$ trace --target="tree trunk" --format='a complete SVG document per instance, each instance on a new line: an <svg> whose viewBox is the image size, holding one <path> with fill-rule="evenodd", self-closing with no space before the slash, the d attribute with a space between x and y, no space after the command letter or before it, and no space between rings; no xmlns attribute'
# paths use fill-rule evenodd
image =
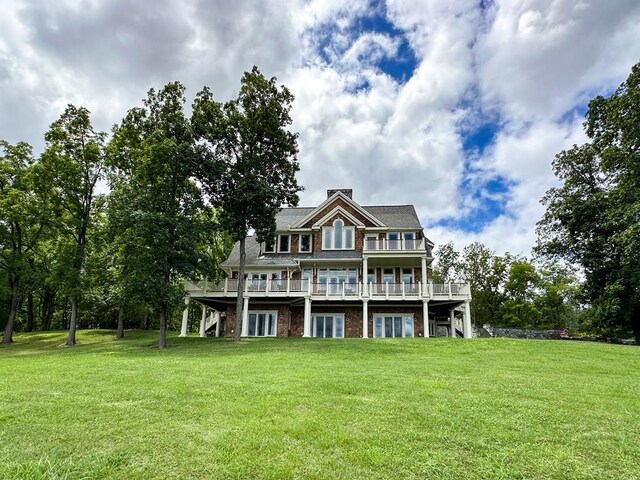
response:
<svg viewBox="0 0 640 480"><path fill-rule="evenodd" d="M142 318L140 322L140 329L147 330L148 328L148 320L149 312L147 311L145 311Z"/></svg>
<svg viewBox="0 0 640 480"><path fill-rule="evenodd" d="M121 300L120 303L118 317L117 330L117 334L116 338L119 339L123 339L124 337L124 321L125 305L124 300Z"/></svg>
<svg viewBox="0 0 640 480"><path fill-rule="evenodd" d="M25 328L25 332L32 332L34 323L34 311L33 292L34 291L30 290L27 297L27 320Z"/></svg>
<svg viewBox="0 0 640 480"><path fill-rule="evenodd" d="M160 349L165 348L167 344L166 341L166 335L167 313L167 309L165 304L163 303L160 310L160 326L159 347Z"/></svg>
<svg viewBox="0 0 640 480"><path fill-rule="evenodd" d="M17 277L15 277L10 280L11 294L11 300L9 316L4 330L4 336L3 334L2 344L8 344L13 342L13 332L15 320L17 314L18 306L18 293L19 281Z"/></svg>
<svg viewBox="0 0 640 480"><path fill-rule="evenodd" d="M52 322L54 309L55 305L55 292L56 291L45 285L43 294L42 305L41 330L45 331L51 329Z"/></svg>
<svg viewBox="0 0 640 480"><path fill-rule="evenodd" d="M66 345L71 346L76 345L76 336L77 314L77 297L75 294L71 296L71 318L69 324L69 331L67 340Z"/></svg>
<svg viewBox="0 0 640 480"><path fill-rule="evenodd" d="M236 310L234 336L234 341L238 343L241 339L242 329L243 307L244 279L244 274L246 258L245 243L245 238L242 237L239 244L240 254L240 262L238 276L238 292L236 306Z"/></svg>
<svg viewBox="0 0 640 480"><path fill-rule="evenodd" d="M640 346L640 302L637 302L634 307L632 314L631 322L636 344Z"/></svg>

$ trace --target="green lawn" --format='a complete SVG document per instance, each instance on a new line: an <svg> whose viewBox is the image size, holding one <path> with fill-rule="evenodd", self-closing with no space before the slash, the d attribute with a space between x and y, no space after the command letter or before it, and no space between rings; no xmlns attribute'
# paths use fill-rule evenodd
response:
<svg viewBox="0 0 640 480"><path fill-rule="evenodd" d="M170 347L162 352L153 347L157 332L127 332L127 340L116 342L112 331L81 331L75 348L63 347L65 333L18 334L13 345L0 347L0 479L83 479L104 478L137 479L201 478L478 479L640 479L640 347L580 342L491 339L427 339L368 340L256 339L235 344L225 339L169 338Z"/></svg>

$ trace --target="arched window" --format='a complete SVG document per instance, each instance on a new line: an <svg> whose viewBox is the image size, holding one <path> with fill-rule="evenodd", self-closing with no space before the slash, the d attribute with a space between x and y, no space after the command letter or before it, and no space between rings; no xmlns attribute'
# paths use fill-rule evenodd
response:
<svg viewBox="0 0 640 480"><path fill-rule="evenodd" d="M334 242L333 249L343 249L343 233L344 221L338 219L333 222L334 236Z"/></svg>
<svg viewBox="0 0 640 480"><path fill-rule="evenodd" d="M324 250L351 250L354 248L355 228L354 226L345 226L343 219L335 219L331 227L322 227L322 233L323 239L322 244Z"/></svg>

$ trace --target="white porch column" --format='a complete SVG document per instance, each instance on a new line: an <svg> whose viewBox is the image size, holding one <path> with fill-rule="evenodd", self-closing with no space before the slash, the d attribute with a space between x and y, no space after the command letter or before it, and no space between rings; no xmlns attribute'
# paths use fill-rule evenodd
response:
<svg viewBox="0 0 640 480"><path fill-rule="evenodd" d="M451 328L450 334L451 338L456 338L455 327L455 316L454 309L451 309L450 312L450 330Z"/></svg>
<svg viewBox="0 0 640 480"><path fill-rule="evenodd" d="M207 307L204 305L202 305L202 315L200 324L199 335L201 337L205 337L205 327L206 317Z"/></svg>
<svg viewBox="0 0 640 480"><path fill-rule="evenodd" d="M424 257L421 257L421 261L422 283L422 288L423 296L427 296L428 289L427 288L427 284L428 282L427 275L426 256L422 256Z"/></svg>
<svg viewBox="0 0 640 480"><path fill-rule="evenodd" d="M246 295L243 299L243 309L241 315L242 313L242 324L241 335L245 337L248 336L248 315L249 303L249 299Z"/></svg>
<svg viewBox="0 0 640 480"><path fill-rule="evenodd" d="M472 338L471 325L470 303L467 299L465 302L465 309L463 321L463 332L464 338Z"/></svg>
<svg viewBox="0 0 640 480"><path fill-rule="evenodd" d="M424 335L423 333L424 338L429 338L429 327L428 306L428 300L423 300L423 325Z"/></svg>
<svg viewBox="0 0 640 480"><path fill-rule="evenodd" d="M363 295L368 295L368 258L367 256L363 256L362 276L363 280Z"/></svg>
<svg viewBox="0 0 640 480"><path fill-rule="evenodd" d="M364 338L368 338L368 300L363 300L362 317L363 315L362 323L363 321L363 332L362 337Z"/></svg>
<svg viewBox="0 0 640 480"><path fill-rule="evenodd" d="M190 297L185 297L185 308L183 312L182 322L181 329L180 337L187 337L188 319L189 309Z"/></svg>
<svg viewBox="0 0 640 480"><path fill-rule="evenodd" d="M304 316L303 333L303 337L311 337L311 297L305 297Z"/></svg>
<svg viewBox="0 0 640 480"><path fill-rule="evenodd" d="M214 322L216 322L215 336L218 337L220 337L220 324L221 318L220 312L216 310L214 314Z"/></svg>

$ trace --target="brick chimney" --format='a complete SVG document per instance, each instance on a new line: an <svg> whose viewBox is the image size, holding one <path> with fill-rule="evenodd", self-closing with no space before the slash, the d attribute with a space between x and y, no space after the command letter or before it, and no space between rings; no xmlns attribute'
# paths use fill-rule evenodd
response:
<svg viewBox="0 0 640 480"><path fill-rule="evenodd" d="M349 198L352 199L352 189L328 189L327 192L327 198L329 198L335 194L336 192L340 192L342 193Z"/></svg>

